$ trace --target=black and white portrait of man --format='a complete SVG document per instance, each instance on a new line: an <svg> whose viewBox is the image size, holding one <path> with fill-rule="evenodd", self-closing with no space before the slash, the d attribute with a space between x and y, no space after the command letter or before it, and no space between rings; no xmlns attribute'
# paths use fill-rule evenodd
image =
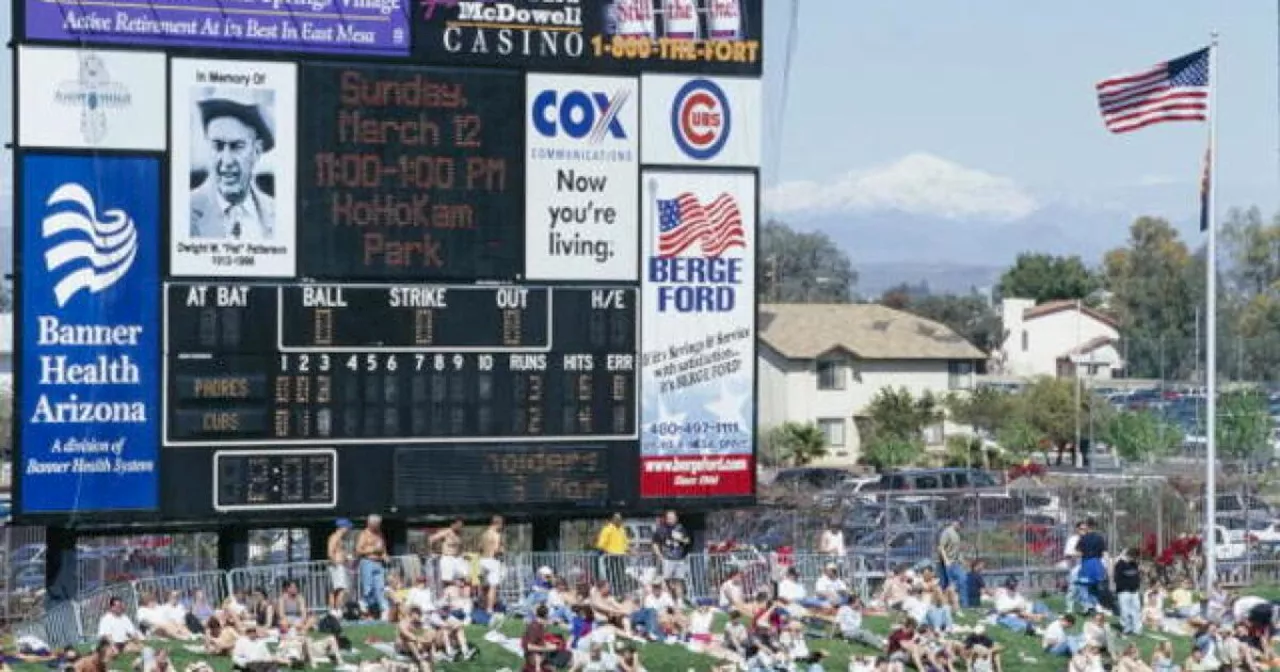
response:
<svg viewBox="0 0 1280 672"><path fill-rule="evenodd" d="M190 237L200 239L226 239L244 241L270 241L274 238L276 210L274 199L268 192L270 182L258 179L263 157L275 147L272 117L273 91L244 92L234 89L215 89L196 101L206 150L203 157L194 157L193 173L193 179L202 174L203 178L192 191L190 197Z"/></svg>

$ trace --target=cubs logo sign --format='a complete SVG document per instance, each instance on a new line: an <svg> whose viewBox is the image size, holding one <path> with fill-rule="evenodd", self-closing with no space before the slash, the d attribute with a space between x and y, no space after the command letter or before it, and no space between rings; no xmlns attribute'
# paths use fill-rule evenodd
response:
<svg viewBox="0 0 1280 672"><path fill-rule="evenodd" d="M694 79L682 86L673 99L671 114L671 127L677 145L683 153L693 159L703 161L714 158L724 147L731 131L731 113L728 98L720 86L708 79Z"/></svg>

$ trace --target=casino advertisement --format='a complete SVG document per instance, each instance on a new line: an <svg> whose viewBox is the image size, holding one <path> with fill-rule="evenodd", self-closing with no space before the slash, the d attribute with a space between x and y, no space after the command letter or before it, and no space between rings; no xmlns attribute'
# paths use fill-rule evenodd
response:
<svg viewBox="0 0 1280 672"><path fill-rule="evenodd" d="M296 92L296 66L288 63L176 59L171 62L170 271L173 276L291 277L295 274L296 238L295 206L297 173L295 168Z"/></svg>
<svg viewBox="0 0 1280 672"><path fill-rule="evenodd" d="M753 440L754 398L756 177L754 173L706 173L678 171L645 171L642 177L642 247L643 253L641 371L642 391L640 496L644 498L743 496L754 494Z"/></svg>
<svg viewBox="0 0 1280 672"><path fill-rule="evenodd" d="M26 38L77 43L105 43L201 47L249 50L311 52L367 56L405 56L409 49L409 0L243 0L230 7L226 0L94 0L24 0Z"/></svg>
<svg viewBox="0 0 1280 672"><path fill-rule="evenodd" d="M663 75L644 75L641 81L646 113L643 117L643 163L648 164L730 167L758 167L761 162L763 113L760 79L721 77L716 78Z"/></svg>
<svg viewBox="0 0 1280 672"><path fill-rule="evenodd" d="M301 216L309 225L302 233L301 275L318 278L447 279L513 279L522 274L524 217L523 128L524 93L521 74L416 67L316 65L303 67L302 88L310 93L300 122Z"/></svg>
<svg viewBox="0 0 1280 672"><path fill-rule="evenodd" d="M720 74L759 75L762 71L762 0L419 0L415 13L414 56L425 63L506 67L519 66L542 70L589 70L620 73L644 70L709 72Z"/></svg>
<svg viewBox="0 0 1280 672"><path fill-rule="evenodd" d="M28 155L22 160L21 209L23 272L20 348L21 424L19 510L24 513L73 513L81 511L151 510L157 508L157 458L159 410L159 314L156 287L159 282L160 163L156 159L77 156Z"/></svg>
<svg viewBox="0 0 1280 672"><path fill-rule="evenodd" d="M528 115L526 166L526 275L532 280L572 280L585 278L634 282L637 278L638 210L636 184L639 168L639 117L638 82L633 78L530 74L527 81Z"/></svg>

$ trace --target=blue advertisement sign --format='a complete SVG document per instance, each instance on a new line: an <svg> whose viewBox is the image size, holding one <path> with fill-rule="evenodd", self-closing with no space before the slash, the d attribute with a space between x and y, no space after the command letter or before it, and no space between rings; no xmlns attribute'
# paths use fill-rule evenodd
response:
<svg viewBox="0 0 1280 672"><path fill-rule="evenodd" d="M156 509L157 505L157 468L160 358L159 335L159 161L154 159L57 156L26 156L22 165L23 312L21 352L21 463L15 470L21 480L20 511L32 514Z"/></svg>

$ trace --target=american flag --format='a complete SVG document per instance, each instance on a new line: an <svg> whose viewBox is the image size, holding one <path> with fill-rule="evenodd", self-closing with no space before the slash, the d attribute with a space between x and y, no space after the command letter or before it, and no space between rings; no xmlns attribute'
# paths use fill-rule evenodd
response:
<svg viewBox="0 0 1280 672"><path fill-rule="evenodd" d="M1096 85L1099 106L1106 126L1113 133L1130 132L1156 123L1175 121L1205 121L1209 113L1208 97L1210 48L1201 50L1157 65L1141 72L1119 75L1103 80Z"/></svg>
<svg viewBox="0 0 1280 672"><path fill-rule="evenodd" d="M685 192L672 199L658 199L659 225L658 257L675 257L696 244L701 244L703 256L716 258L731 247L746 247L745 232L742 225L742 217L735 199L727 193L723 193L704 206L694 194Z"/></svg>

